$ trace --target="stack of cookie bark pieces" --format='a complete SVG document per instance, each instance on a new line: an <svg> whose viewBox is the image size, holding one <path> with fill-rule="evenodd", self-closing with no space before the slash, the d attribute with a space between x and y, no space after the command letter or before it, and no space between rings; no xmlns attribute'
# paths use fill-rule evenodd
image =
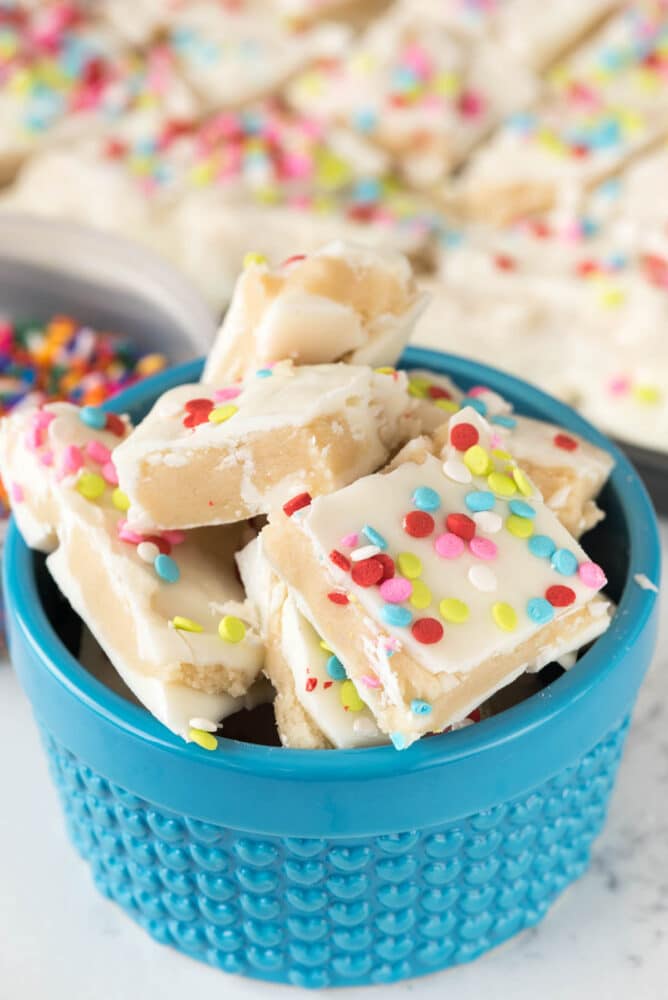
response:
<svg viewBox="0 0 668 1000"><path fill-rule="evenodd" d="M459 726L488 713L497 692L554 662L570 667L581 649L605 632L613 615L603 570L587 556L577 539L604 516L595 501L613 465L608 454L568 431L516 413L508 402L484 385L457 387L446 376L394 367L426 303L405 256L336 242L273 267L251 253L199 383L167 390L134 429L128 419L99 410L55 403L11 415L0 427L0 470L9 489L18 526L29 545L47 553L47 569L135 697L176 734L214 750L221 720L272 697L281 743L298 748L349 748L390 742L401 750L423 736Z"/></svg>

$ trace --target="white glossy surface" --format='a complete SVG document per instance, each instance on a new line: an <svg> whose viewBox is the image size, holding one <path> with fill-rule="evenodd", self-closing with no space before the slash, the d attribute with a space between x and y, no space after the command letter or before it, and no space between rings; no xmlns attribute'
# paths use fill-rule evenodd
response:
<svg viewBox="0 0 668 1000"><path fill-rule="evenodd" d="M607 827L595 848L591 870L566 895L540 927L472 965L392 987L345 991L346 1000L441 1000L445 996L457 1000L585 1000L660 1000L668 995L668 750L666 698L668 694L668 587L663 586L660 649L640 697ZM227 976L158 945L94 890L86 868L68 844L27 703L6 664L0 664L0 790L0 1000L43 1000L153 1000L180 1000L184 997L224 996L228 1000L294 999L309 995L288 987L281 989ZM668 522L662 525L664 559L668 559Z"/></svg>

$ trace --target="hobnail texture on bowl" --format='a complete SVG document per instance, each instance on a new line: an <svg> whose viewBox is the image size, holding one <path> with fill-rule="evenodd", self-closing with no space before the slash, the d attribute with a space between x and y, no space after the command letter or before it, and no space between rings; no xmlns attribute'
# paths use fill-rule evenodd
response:
<svg viewBox="0 0 668 1000"><path fill-rule="evenodd" d="M656 595L633 582L636 573L659 579L659 545L654 514L642 484L624 457L613 448L617 465L602 500L607 520L586 538L588 554L605 565L618 612L609 631L565 674L539 694L476 726L420 741L401 754L389 746L355 751L303 751L247 745L222 738L215 754L182 742L144 712L99 684L71 655L76 646L41 558L32 558L14 527L9 532L4 569L11 649L15 668L33 705L73 843L91 867L96 885L159 941L235 974L315 988L396 981L471 960L540 920L556 897L587 868L592 842L602 828L635 697L656 645ZM409 350L404 364L448 373L465 387L485 383L512 400L522 412L551 420L610 448L603 438L572 411L534 389L492 369L434 352ZM186 365L130 389L112 405L140 418L163 390L199 378L199 365Z"/></svg>
<svg viewBox="0 0 668 1000"><path fill-rule="evenodd" d="M90 866L97 889L116 902L157 940L229 972L312 988L391 982L471 960L539 921L557 896L587 869L592 842L602 828L628 726L626 720L571 766L528 794L443 826L365 838L333 839L257 836L156 808L93 771L46 734L44 740L71 839Z"/></svg>

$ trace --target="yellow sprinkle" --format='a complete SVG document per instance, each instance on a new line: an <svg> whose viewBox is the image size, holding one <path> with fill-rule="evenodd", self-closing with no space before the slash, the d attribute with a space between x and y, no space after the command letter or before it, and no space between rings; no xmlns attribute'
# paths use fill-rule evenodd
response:
<svg viewBox="0 0 668 1000"><path fill-rule="evenodd" d="M508 452L502 449L494 449L491 454L497 459L501 461L513 461L512 455Z"/></svg>
<svg viewBox="0 0 668 1000"><path fill-rule="evenodd" d="M163 370L166 366L166 358L162 355L158 353L154 353L145 356L138 361L136 368L137 373L143 376L151 375Z"/></svg>
<svg viewBox="0 0 668 1000"><path fill-rule="evenodd" d="M418 556L413 553L407 552L398 554L397 561L401 574L407 578L413 580L420 576L422 569L422 563Z"/></svg>
<svg viewBox="0 0 668 1000"><path fill-rule="evenodd" d="M492 608L492 614L494 621L499 628L506 631L514 631L517 626L517 614L511 605L503 602L496 602Z"/></svg>
<svg viewBox="0 0 668 1000"><path fill-rule="evenodd" d="M191 728L189 731L189 739L197 744L204 749L211 751L217 750L218 744L218 740L213 734L196 728Z"/></svg>
<svg viewBox="0 0 668 1000"><path fill-rule="evenodd" d="M376 373L392 375L396 372L396 368L389 366L383 366L375 369Z"/></svg>
<svg viewBox="0 0 668 1000"><path fill-rule="evenodd" d="M507 518L505 526L510 533L516 537L525 539L530 537L533 533L534 529L532 520L528 518L523 518L513 514Z"/></svg>
<svg viewBox="0 0 668 1000"><path fill-rule="evenodd" d="M175 616L171 619L170 624L174 629L196 633L201 633L204 631L203 626L189 618L179 616Z"/></svg>
<svg viewBox="0 0 668 1000"><path fill-rule="evenodd" d="M430 383L428 380L421 377L414 377L409 379L408 388L408 394L416 398L426 398Z"/></svg>
<svg viewBox="0 0 668 1000"><path fill-rule="evenodd" d="M491 468L491 464L489 456L485 449L481 446L477 444L467 449L464 455L464 462L468 469L475 475L481 476L487 474Z"/></svg>
<svg viewBox="0 0 668 1000"><path fill-rule="evenodd" d="M335 653L326 640L321 639L319 643L320 647L325 651L331 654Z"/></svg>
<svg viewBox="0 0 668 1000"><path fill-rule="evenodd" d="M518 467L514 468L512 473L513 479L520 493L526 497L531 497L533 494L533 488L526 474Z"/></svg>
<svg viewBox="0 0 668 1000"><path fill-rule="evenodd" d="M126 494L119 488L114 488L112 495L112 503L120 512L126 512L130 506L130 501Z"/></svg>
<svg viewBox="0 0 668 1000"><path fill-rule="evenodd" d="M446 598L440 601L439 607L440 613L444 620L449 623L458 624L466 622L469 617L469 607L462 601L455 598Z"/></svg>
<svg viewBox="0 0 668 1000"><path fill-rule="evenodd" d="M365 706L356 689L352 681L348 679L341 684L340 691L340 699L345 709L354 712L361 711Z"/></svg>
<svg viewBox="0 0 668 1000"><path fill-rule="evenodd" d="M245 638L246 632L246 625L240 618L230 615L226 615L221 620L218 627L218 633L221 639L230 643L239 643Z"/></svg>
<svg viewBox="0 0 668 1000"><path fill-rule="evenodd" d="M254 265L263 265L267 263L267 258L262 254L255 252L247 252L243 259L243 265L244 269L248 268Z"/></svg>
<svg viewBox="0 0 668 1000"><path fill-rule="evenodd" d="M434 405L445 412L454 413L459 410L459 404L452 400L441 398L434 400Z"/></svg>
<svg viewBox="0 0 668 1000"><path fill-rule="evenodd" d="M215 171L213 163L205 161L192 167L190 171L190 178L195 185L204 187L211 183L215 175Z"/></svg>
<svg viewBox="0 0 668 1000"><path fill-rule="evenodd" d="M489 486L490 490L502 497L512 497L516 492L518 487L514 479L502 473L492 472L487 478L487 482Z"/></svg>
<svg viewBox="0 0 668 1000"><path fill-rule="evenodd" d="M613 308L618 307L624 303L626 297L624 292L621 288L614 286L605 286L598 289L598 299L600 304L606 307Z"/></svg>
<svg viewBox="0 0 668 1000"><path fill-rule="evenodd" d="M412 594L410 598L410 604L418 610L422 610L428 607L432 601L432 596L431 592L425 583L420 580L414 580Z"/></svg>
<svg viewBox="0 0 668 1000"><path fill-rule="evenodd" d="M635 385L632 390L632 395L637 402L648 405L657 405L661 400L661 391L657 386L651 385Z"/></svg>
<svg viewBox="0 0 668 1000"><path fill-rule="evenodd" d="M97 473L83 472L76 483L76 489L83 497L90 501L94 501L100 498L106 490L106 484L104 478Z"/></svg>
<svg viewBox="0 0 668 1000"><path fill-rule="evenodd" d="M220 424L228 420L238 412L238 407L233 404L226 404L225 406L215 407L209 414L208 420L215 424Z"/></svg>

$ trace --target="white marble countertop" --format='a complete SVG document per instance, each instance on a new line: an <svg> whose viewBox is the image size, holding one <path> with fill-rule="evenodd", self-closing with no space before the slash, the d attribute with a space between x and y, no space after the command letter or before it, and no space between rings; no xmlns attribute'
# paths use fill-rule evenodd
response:
<svg viewBox="0 0 668 1000"><path fill-rule="evenodd" d="M668 586L663 585L659 651L640 697L606 828L595 847L591 868L537 928L473 964L395 986L345 991L346 1000L442 1000L537 1000L666 1000L668 990ZM0 662L0 790L0 1000L136 1000L166 1000L223 995L228 1000L267 1000L276 996L291 1000L309 995L291 988L278 988L228 976L159 946L94 889L86 868L68 843L28 705L11 670ZM664 559L668 563L668 522L662 526Z"/></svg>

